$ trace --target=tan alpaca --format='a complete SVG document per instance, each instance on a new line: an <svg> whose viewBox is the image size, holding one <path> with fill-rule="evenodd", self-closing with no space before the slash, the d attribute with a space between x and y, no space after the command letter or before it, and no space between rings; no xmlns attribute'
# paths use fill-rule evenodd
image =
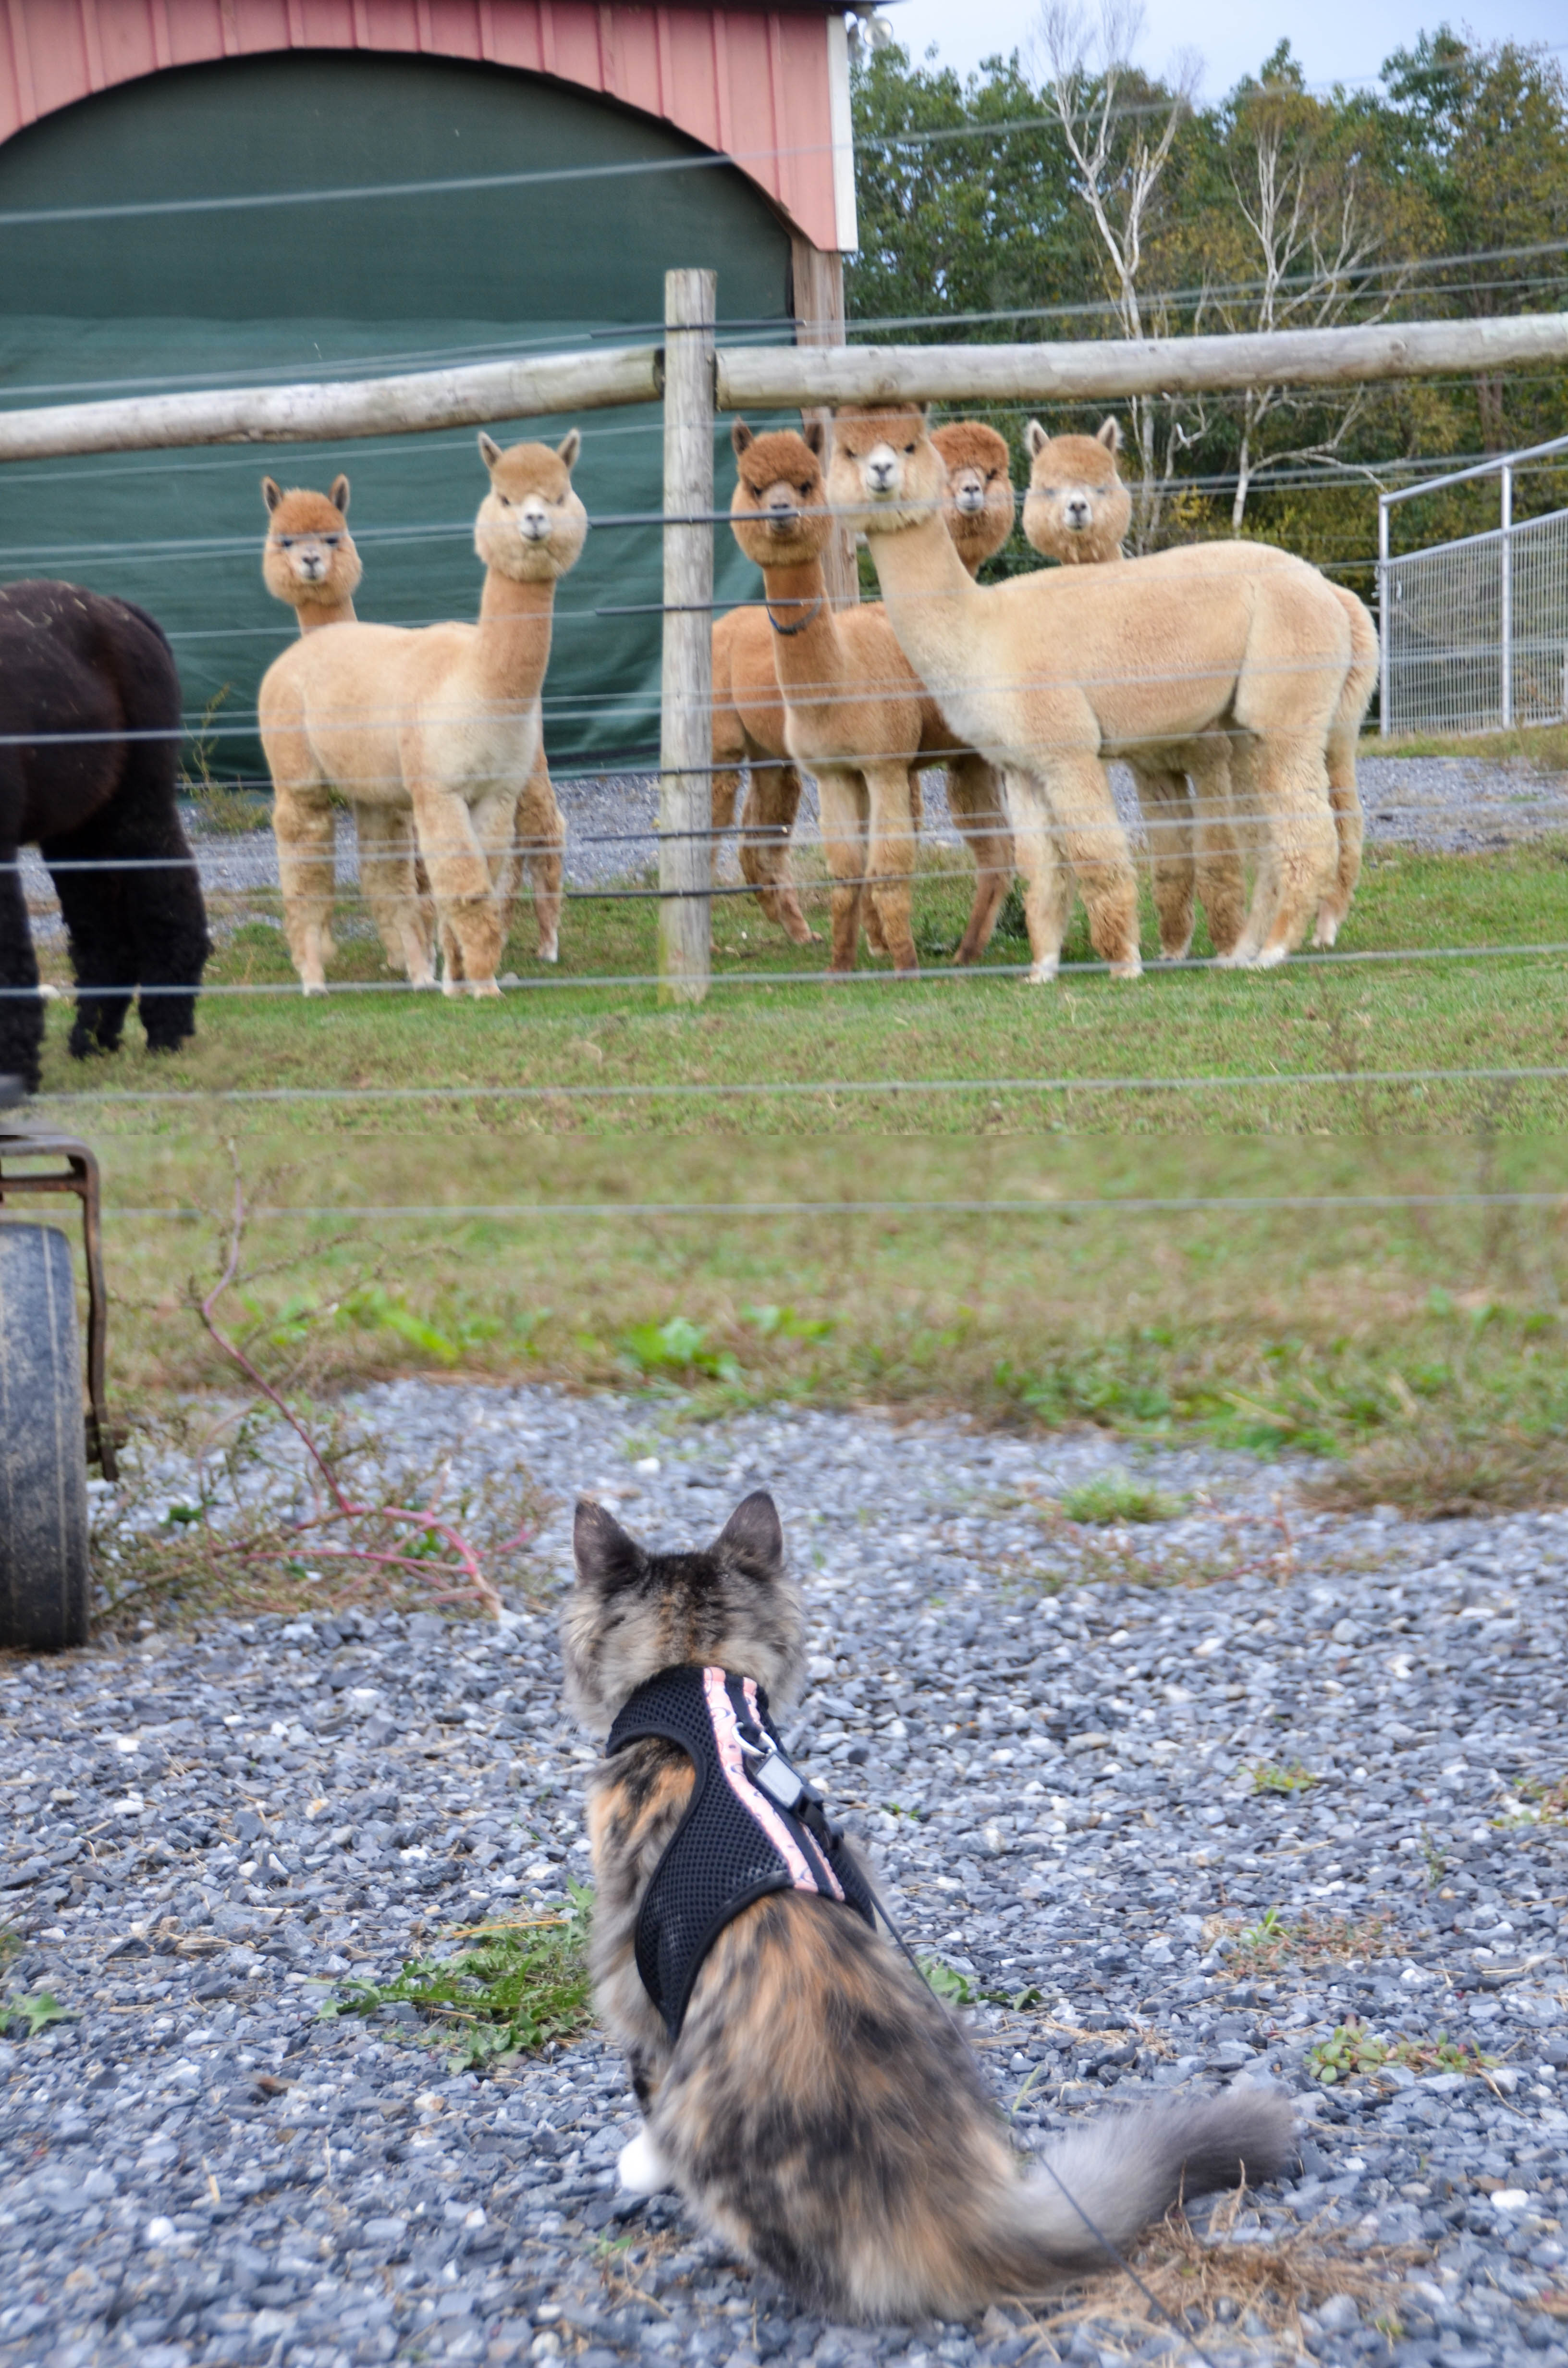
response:
<svg viewBox="0 0 1568 2368"><path fill-rule="evenodd" d="M1249 545L1207 545L1196 598L1192 553L1177 550L1070 576L1050 570L983 589L968 577L940 520L946 472L915 405L851 406L838 413L828 490L833 507L869 535L891 624L909 660L964 738L1001 767L1026 894L1035 978L1054 976L1074 873L1096 951L1120 978L1139 975L1136 881L1105 770L1105 759L1187 741L1218 725L1250 734L1252 768L1270 836L1235 960L1272 965L1295 947L1334 876L1338 853L1323 752L1353 660L1344 607L1313 569L1281 555L1261 570Z"/></svg>
<svg viewBox="0 0 1568 2368"><path fill-rule="evenodd" d="M555 583L580 556L587 519L569 477L581 440L574 429L556 450L529 443L504 451L485 434L478 441L492 483L475 522L475 548L487 567L478 624L443 623L417 631L350 622L301 640L268 668L258 700L262 737L275 787L274 816L290 950L306 993L324 991L333 888L332 794L356 806L411 815L448 955L447 991L494 995L518 808L540 752L540 692L549 655ZM411 899L403 916L411 976L428 984L428 955L417 978L417 904Z"/></svg>
<svg viewBox="0 0 1568 2368"><path fill-rule="evenodd" d="M835 618L828 603L821 560L833 523L822 505L821 428L756 437L739 420L731 433L741 471L731 512L739 546L764 570L767 601L731 640L730 649L745 655L751 677L746 704L733 700L752 742L805 766L818 780L824 842L835 879L832 967L852 969L860 921L903 972L917 967L910 922L910 881L919 810L915 767L948 766L950 802L977 864L975 901L955 961L967 963L984 950L1011 872L1011 850L997 789L985 762L961 747L903 658L879 606L857 607ZM994 503L983 531L965 519L973 564L997 544Z"/></svg>
<svg viewBox="0 0 1568 2368"><path fill-rule="evenodd" d="M295 609L301 635L335 622L357 621L353 595L362 578L362 565L347 524L350 480L339 473L326 496L303 489L282 490L269 475L261 484L270 522L263 557L264 580L273 596ZM414 841L412 815L380 806L354 808L362 888L392 968L408 968L403 939L411 865L423 953L421 984L434 985L430 962L435 927L434 905ZM525 860L534 893L539 959L557 961L564 828L541 746L518 809L518 828L504 915L504 935L509 935Z"/></svg>
<svg viewBox="0 0 1568 2368"><path fill-rule="evenodd" d="M1030 489L1025 502L1024 532L1035 550L1065 564L1096 564L1121 560L1131 505L1115 463L1120 438L1116 421L1108 418L1094 437L1048 438L1037 420L1028 422L1024 440L1031 458ZM1312 943L1332 947L1353 896L1360 871L1363 821L1355 771L1357 742L1379 671L1377 631L1364 605L1344 586L1330 586L1346 609L1355 661L1324 752L1339 845L1335 886L1319 905ZM1234 830L1220 817L1233 814L1229 738L1211 733L1185 751L1183 768L1193 781L1199 853L1195 877L1216 953L1223 958L1240 934L1242 898ZM1194 878L1187 818L1178 806L1155 837L1156 819L1144 805L1155 854L1153 894L1160 912L1162 951L1173 955L1187 951L1181 938L1184 918L1189 943ZM1142 801L1146 779L1157 798L1162 777L1179 797L1179 778L1153 775L1134 766ZM1222 900L1219 924L1211 897L1216 886ZM1251 545L1262 558L1271 546Z"/></svg>

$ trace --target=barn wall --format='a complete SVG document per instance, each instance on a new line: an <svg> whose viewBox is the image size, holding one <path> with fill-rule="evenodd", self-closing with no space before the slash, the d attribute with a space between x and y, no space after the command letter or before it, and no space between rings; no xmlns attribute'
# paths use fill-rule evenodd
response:
<svg viewBox="0 0 1568 2368"><path fill-rule="evenodd" d="M9 0L0 14L0 142L40 117L121 83L176 67L302 49L403 53L490 64L548 76L660 118L708 147L727 151L814 245L829 249L853 246L853 191L846 188L847 132L842 18L815 9L693 8L593 4L593 0ZM834 141L845 148L835 171Z"/></svg>
<svg viewBox="0 0 1568 2368"><path fill-rule="evenodd" d="M146 388L358 374L517 351L567 349L658 321L667 267L704 265L718 272L721 317L787 322L790 238L762 194L732 166L619 174L528 188L70 223L0 233L0 402L47 402ZM472 433L287 450L112 456L8 469L0 479L0 578L57 575L141 601L171 632L192 717L214 702L214 768L255 774L261 761L252 722L259 677L293 626L260 583L261 474L324 487L339 467L353 478L352 524L366 564L359 614L403 624L475 614L481 576L471 525L484 484ZM550 166L684 165L695 145L665 127L531 76L449 63L320 52L171 71L48 116L0 148L0 211L184 197L223 186L233 194L440 178ZM597 615L597 609L660 600L660 536L653 525L596 528L584 560L562 589L546 710L551 760L565 768L648 759L657 744L659 617ZM593 515L660 510L662 414L652 407L587 416L576 482ZM720 537L720 585L729 598L752 597L756 580L728 536ZM520 425L513 434L561 436L564 421Z"/></svg>

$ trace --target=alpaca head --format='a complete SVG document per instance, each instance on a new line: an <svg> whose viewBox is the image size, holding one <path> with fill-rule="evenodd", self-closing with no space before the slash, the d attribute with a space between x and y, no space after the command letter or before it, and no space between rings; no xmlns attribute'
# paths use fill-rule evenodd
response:
<svg viewBox="0 0 1568 2368"><path fill-rule="evenodd" d="M822 453L825 439L821 424L809 423L803 436L787 430L756 435L738 417L732 427L732 443L739 467L732 504L732 527L740 549L757 565L778 567L804 564L819 557L829 541L833 520L824 505Z"/></svg>
<svg viewBox="0 0 1568 2368"><path fill-rule="evenodd" d="M504 450L482 431L478 445L490 476L490 489L477 514L474 548L488 568L516 581L553 582L575 565L586 536L587 515L571 483L571 471L580 450L581 434L574 427L556 449L532 442Z"/></svg>
<svg viewBox="0 0 1568 2368"><path fill-rule="evenodd" d="M346 523L349 499L349 480L342 473L335 479L329 495L304 489L283 490L269 475L262 479L262 493L270 521L263 555L263 579L272 596L297 609L332 605L349 600L361 579L362 566Z"/></svg>
<svg viewBox="0 0 1568 2368"><path fill-rule="evenodd" d="M942 507L947 495L948 468L929 436L925 406L910 403L843 406L835 414L832 461L826 482L830 504L856 531L870 535L899 531L922 522Z"/></svg>
<svg viewBox="0 0 1568 2368"><path fill-rule="evenodd" d="M963 420L949 424L933 431L931 440L948 469L948 490L944 507L945 522L962 560L971 575L1009 539L1016 520L1008 445L1001 433L981 422Z"/></svg>
<svg viewBox="0 0 1568 2368"><path fill-rule="evenodd" d="M1028 422L1024 440L1031 461L1030 488L1024 506L1024 535L1034 549L1063 564L1096 564L1117 559L1131 518L1131 497L1118 472L1116 458L1121 439L1116 420L1108 418L1095 436L1048 437L1037 420Z"/></svg>

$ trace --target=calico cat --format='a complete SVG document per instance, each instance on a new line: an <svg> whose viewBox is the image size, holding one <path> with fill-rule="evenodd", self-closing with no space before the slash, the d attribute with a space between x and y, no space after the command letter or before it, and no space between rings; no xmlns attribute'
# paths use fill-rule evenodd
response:
<svg viewBox="0 0 1568 2368"><path fill-rule="evenodd" d="M835 1900L787 1888L756 1899L723 1926L702 1960L675 2040L640 1977L633 1944L642 1898L694 1792L694 1759L674 1742L645 1736L601 1761L589 1779L588 1822L597 1889L591 1966L600 2015L623 2048L646 2126L621 2157L625 2182L649 2192L672 2183L712 2230L784 2284L804 2308L844 2320L963 2319L999 2296L1038 2294L1107 2261L1085 2214L1119 2248L1186 2194L1275 2176L1290 2152L1291 2106L1282 2092L1244 2087L1155 2109L1102 2115L1056 2142L1042 2163L1020 2166L958 2023L881 1933ZM579 1501L574 1528L577 1580L562 1617L568 1704L588 1731L603 1739L630 1697L663 1671L697 1667L754 1680L777 1704L789 1701L802 1675L803 1615L772 1498L760 1491L744 1500L709 1548L651 1554L594 1502Z"/></svg>

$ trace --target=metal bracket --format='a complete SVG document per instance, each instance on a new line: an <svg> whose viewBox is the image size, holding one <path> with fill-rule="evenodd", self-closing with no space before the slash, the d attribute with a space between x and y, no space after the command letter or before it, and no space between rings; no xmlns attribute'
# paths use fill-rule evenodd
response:
<svg viewBox="0 0 1568 2368"><path fill-rule="evenodd" d="M0 1208L12 1197L72 1194L81 1202L88 1291L87 1386L86 1444L88 1459L97 1462L106 1480L119 1478L114 1445L108 1424L105 1394L107 1299L102 1259L99 1169L95 1153L84 1142L69 1136L0 1127ZM16 1165L18 1159L41 1157L65 1163L40 1174Z"/></svg>

